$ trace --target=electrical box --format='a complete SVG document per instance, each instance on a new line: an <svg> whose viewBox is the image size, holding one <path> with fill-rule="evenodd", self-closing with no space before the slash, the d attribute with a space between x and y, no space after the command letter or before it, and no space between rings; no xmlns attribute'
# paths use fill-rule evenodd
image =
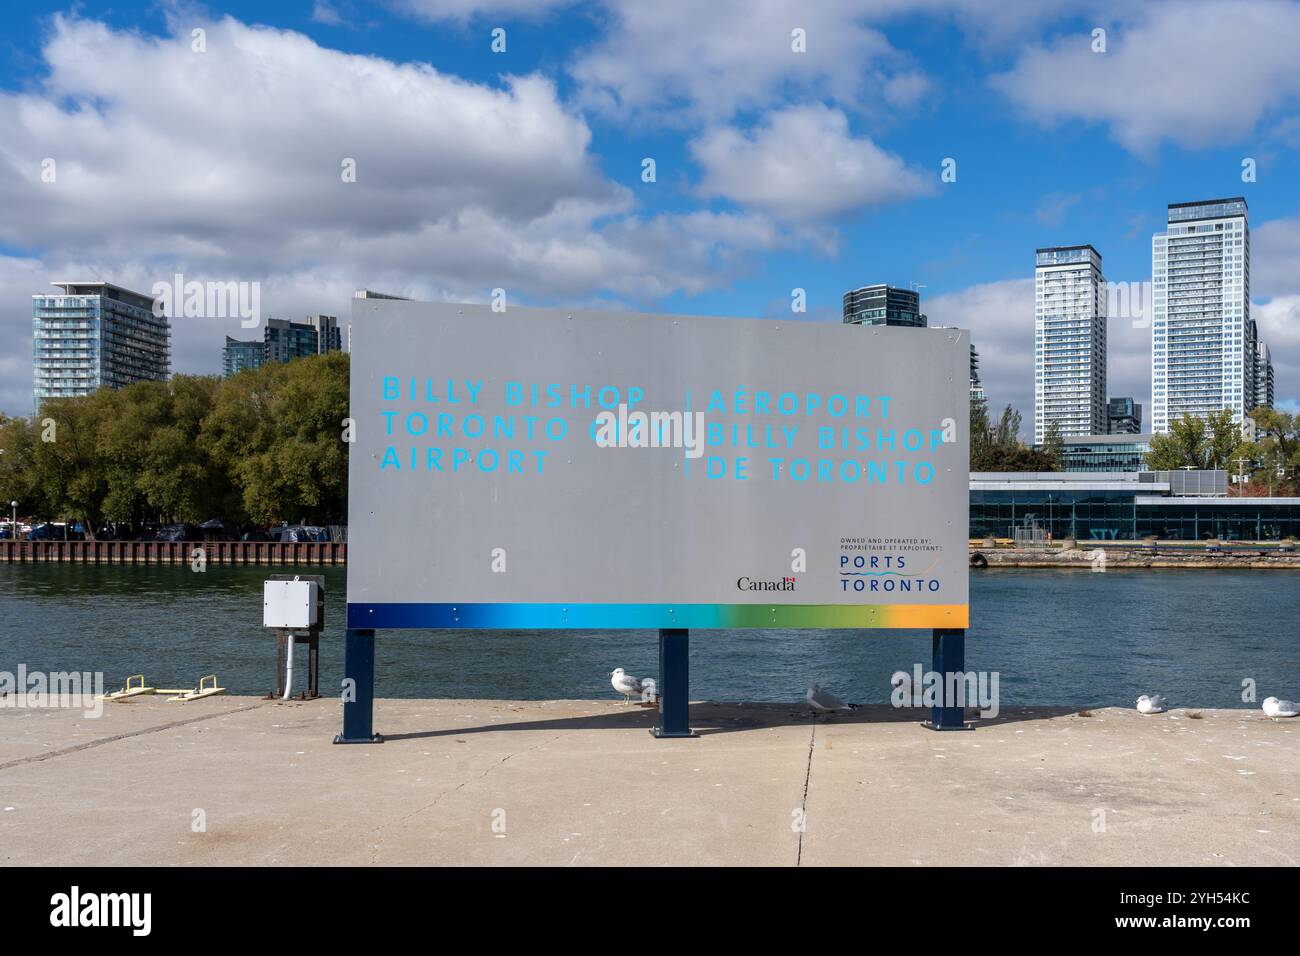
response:
<svg viewBox="0 0 1300 956"><path fill-rule="evenodd" d="M318 625L319 585L315 580L269 580L264 582L264 607L263 626L269 628L292 629L308 629Z"/></svg>

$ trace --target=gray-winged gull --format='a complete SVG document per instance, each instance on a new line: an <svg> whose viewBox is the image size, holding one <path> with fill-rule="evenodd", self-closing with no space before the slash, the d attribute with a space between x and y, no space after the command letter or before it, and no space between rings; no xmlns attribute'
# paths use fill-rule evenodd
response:
<svg viewBox="0 0 1300 956"><path fill-rule="evenodd" d="M1158 694L1148 695L1143 695L1137 697L1136 706L1139 713L1147 715L1163 713L1168 709L1168 700L1163 696Z"/></svg>
<svg viewBox="0 0 1300 956"><path fill-rule="evenodd" d="M612 688L625 697L625 703L629 703L632 697L642 694L642 681L625 673L624 669L620 667L610 673Z"/></svg>
<svg viewBox="0 0 1300 956"><path fill-rule="evenodd" d="M809 686L806 696L807 702L814 711L827 713L846 710L855 709L854 705L846 703L830 692L821 688L817 683L813 683Z"/></svg>
<svg viewBox="0 0 1300 956"><path fill-rule="evenodd" d="M1266 716L1273 718L1287 718L1300 716L1300 706L1295 702L1287 700L1281 700L1275 697L1269 697L1264 700L1262 708Z"/></svg>

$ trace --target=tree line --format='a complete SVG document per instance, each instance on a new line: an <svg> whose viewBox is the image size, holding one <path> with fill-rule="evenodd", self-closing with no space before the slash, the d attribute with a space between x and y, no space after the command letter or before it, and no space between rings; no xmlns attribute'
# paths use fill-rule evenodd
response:
<svg viewBox="0 0 1300 956"><path fill-rule="evenodd" d="M177 374L168 382L142 382L120 389L102 389L84 397L47 399L33 418L0 418L0 491L6 504L16 499L21 515L80 522L89 537L110 522L138 529L149 524L196 523L215 518L240 526L267 526L285 522L332 524L346 521L347 447L341 436L348 407L349 355L332 353L244 371L228 379Z"/></svg>
<svg viewBox="0 0 1300 956"><path fill-rule="evenodd" d="M348 418L349 355L332 353L244 371L228 379L177 374L169 382L147 382L79 397L46 400L34 418L0 418L0 494L5 504L16 499L21 514L42 519L77 521L91 537L107 524L124 524L134 529L177 522L196 523L215 518L240 526L266 526L289 522L344 524L347 512L347 444L343 439L344 420ZM1247 476L1244 494L1300 494L1300 416L1269 409L1253 410L1254 438L1248 440L1227 409L1205 420L1186 416L1152 441L1146 464L1151 470L1220 469ZM1064 441L1054 423L1038 448L1020 441L1021 413L1008 405L993 419L984 401L970 403L971 471L1061 471Z"/></svg>
<svg viewBox="0 0 1300 956"><path fill-rule="evenodd" d="M1245 431L1232 420L1232 410L1225 409L1204 419L1187 415L1171 423L1169 432L1153 436L1146 463L1151 470L1175 470L1183 468L1227 470L1242 487L1243 494L1263 496L1300 494L1300 416L1268 408L1257 408L1249 414L1254 427Z"/></svg>
<svg viewBox="0 0 1300 956"><path fill-rule="evenodd" d="M1058 423L1049 423L1043 446L1035 447L1022 442L1019 437L1022 420L1021 413L1008 404L995 420L990 419L986 403L982 401L973 401L970 407L970 471L975 472L1046 472L1062 470L1064 445Z"/></svg>

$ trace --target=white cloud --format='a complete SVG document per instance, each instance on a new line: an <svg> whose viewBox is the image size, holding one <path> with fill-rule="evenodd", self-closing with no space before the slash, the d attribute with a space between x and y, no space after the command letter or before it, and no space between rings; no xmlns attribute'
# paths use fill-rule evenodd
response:
<svg viewBox="0 0 1300 956"><path fill-rule="evenodd" d="M1300 216L1266 222L1251 230L1251 291L1253 296L1268 297L1300 293Z"/></svg>
<svg viewBox="0 0 1300 956"><path fill-rule="evenodd" d="M1269 347L1275 370L1276 396L1279 403L1286 402L1293 406L1300 401L1300 216L1268 221L1252 230L1251 292L1254 299L1268 301L1252 301L1251 312L1262 339Z"/></svg>
<svg viewBox="0 0 1300 956"><path fill-rule="evenodd" d="M707 196L721 196L746 206L757 208L785 220L804 222L839 216L865 207L925 195L934 189L923 174L907 167L902 159L877 147L869 138L853 138L844 112L816 104L770 113L760 127L746 134L732 127L714 128L691 143L691 153L705 173L699 191Z"/></svg>
<svg viewBox="0 0 1300 956"><path fill-rule="evenodd" d="M944 90L886 38L885 29L897 25L900 36L915 31L918 18L944 23L955 19L969 42L985 51L1017 46L1044 22L1081 12L1078 1L1058 0L896 0L709 0L601 0L592 3L606 27L604 39L576 59L571 70L580 87L581 101L623 120L719 124L746 110L760 110L795 99L818 99L856 112L913 111ZM793 53L790 33L797 28L805 31L807 53ZM456 0L455 6L477 6L476 0ZM481 0L488 11L500 0ZM438 0L404 0L424 6Z"/></svg>
<svg viewBox="0 0 1300 956"><path fill-rule="evenodd" d="M693 122L724 123L740 110L765 108L793 97L817 98L856 108L890 101L911 105L925 88L925 81L906 56L892 46L881 31L863 22L873 7L835 0L807 4L796 0L712 0L708 4L684 0L608 0L607 34L600 43L579 56L571 70L580 87L580 101L629 122L635 119L661 122L678 114ZM807 53L792 51L792 30L805 30Z"/></svg>
<svg viewBox="0 0 1300 956"><path fill-rule="evenodd" d="M1293 406L1300 402L1300 293L1273 298L1265 303L1252 303L1252 316L1255 320L1261 337L1269 347L1275 372L1275 396L1277 403Z"/></svg>
<svg viewBox="0 0 1300 956"><path fill-rule="evenodd" d="M1050 229L1059 228L1065 221L1071 208L1082 201L1082 196L1076 193L1065 193L1057 191L1041 197L1035 209L1034 215L1039 224Z"/></svg>
<svg viewBox="0 0 1300 956"><path fill-rule="evenodd" d="M11 415L32 413L32 380L31 294L46 289L52 278L46 275L43 264L37 259L0 255L0 411Z"/></svg>
<svg viewBox="0 0 1300 956"><path fill-rule="evenodd" d="M1011 70L991 80L1031 117L1048 124L1073 119L1107 124L1113 137L1131 151L1149 155L1164 139L1193 148L1248 138L1262 119L1295 103L1300 94L1300 63L1295 54L1295 38L1300 35L1300 5L1282 0L1201 0L1140 5L1108 30L1106 53L1092 53L1090 30L1080 30L1027 50Z"/></svg>
<svg viewBox="0 0 1300 956"><path fill-rule="evenodd" d="M201 230L209 237L287 228L347 227L361 234L398 231L471 205L508 220L523 221L548 213L561 198L599 202L612 212L627 201L592 168L587 124L558 104L552 84L538 77L508 78L502 90L469 83L420 65L406 65L324 49L299 34L222 21L207 27L207 53L192 52L187 31L174 38L155 39L111 30L101 23L56 18L54 35L44 50L50 74L38 93L0 96L0 157L14 173L0 181L0 200L13 211L39 213L26 220L6 216L0 234L10 242L49 243L72 237L85 247L89 209L114 222L131 223L130 246ZM357 160L357 183L344 183L339 171L345 157ZM40 182L43 157L57 161L57 183ZM102 243L116 230L97 230Z"/></svg>
<svg viewBox="0 0 1300 956"><path fill-rule="evenodd" d="M980 284L922 300L922 309L927 315L930 326L952 326L969 330L975 347L980 354L981 376L992 409L997 410L1009 403L1022 412L1025 424L1032 433L1033 399L1034 285L1031 278L1018 278Z"/></svg>
<svg viewBox="0 0 1300 956"><path fill-rule="evenodd" d="M393 0L392 5L399 11L430 22L454 21L463 23L474 17L503 17L533 19L543 16L554 10L575 5L580 0Z"/></svg>
<svg viewBox="0 0 1300 956"><path fill-rule="evenodd" d="M317 0L314 4L310 19L314 22L329 26L344 26L344 21L338 10L327 0Z"/></svg>

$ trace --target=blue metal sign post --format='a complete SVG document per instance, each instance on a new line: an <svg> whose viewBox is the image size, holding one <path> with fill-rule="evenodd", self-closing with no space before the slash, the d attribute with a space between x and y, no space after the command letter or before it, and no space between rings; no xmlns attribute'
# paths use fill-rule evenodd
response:
<svg viewBox="0 0 1300 956"><path fill-rule="evenodd" d="M932 671L943 679L943 689L942 704L933 706L930 727L935 730L966 730L964 707L949 697L949 674L964 674L965 629L934 629L932 639Z"/></svg>
<svg viewBox="0 0 1300 956"><path fill-rule="evenodd" d="M650 731L656 738L690 738L699 736L689 728L689 629L659 629L659 636L659 724Z"/></svg>
<svg viewBox="0 0 1300 956"><path fill-rule="evenodd" d="M356 629L349 628L346 632L345 644L343 724L343 733L334 738L335 744L370 743L383 743L383 737L373 731L374 637L376 632L372 629Z"/></svg>

